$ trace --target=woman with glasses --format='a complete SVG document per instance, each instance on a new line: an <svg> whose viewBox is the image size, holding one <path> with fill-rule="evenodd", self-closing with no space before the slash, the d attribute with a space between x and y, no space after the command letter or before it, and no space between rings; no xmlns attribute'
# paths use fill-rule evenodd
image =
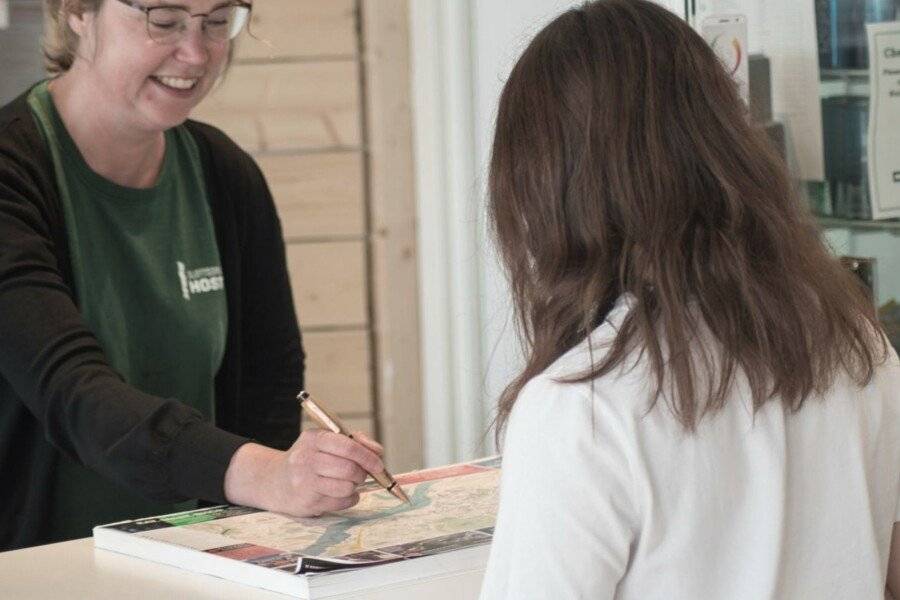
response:
<svg viewBox="0 0 900 600"><path fill-rule="evenodd" d="M90 535L92 525L189 508L194 501L232 502L306 517L355 504L354 485L381 468L378 444L317 431L300 436L295 395L303 385L303 354L286 269L282 235L269 190L256 164L218 129L186 119L226 68L231 42L246 25L252 5L239 0L147 0L45 0L50 29L44 49L52 79L38 83L0 111L0 550Z"/></svg>
<svg viewBox="0 0 900 600"><path fill-rule="evenodd" d="M685 22L657 4L643 0L600 0L566 11L537 34L513 68L499 100L489 176L489 212L527 346L525 367L500 397L498 418L505 435L498 516L481 600L617 599L716 600L840 600L885 598L885 587L900 593L900 363L881 330L873 304L856 277L831 256L766 132L751 125L736 85L708 45Z"/></svg>

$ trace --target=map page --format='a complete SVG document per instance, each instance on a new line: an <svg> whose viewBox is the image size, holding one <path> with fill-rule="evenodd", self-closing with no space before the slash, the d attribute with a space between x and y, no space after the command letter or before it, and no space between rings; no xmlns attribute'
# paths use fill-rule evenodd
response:
<svg viewBox="0 0 900 600"><path fill-rule="evenodd" d="M182 533L210 534L215 539L231 538L234 542L232 549L246 552L250 548L267 556L308 558L305 568L300 562L300 569L308 572L363 564L389 562L490 543L497 511L500 468L499 456L474 462L409 473L395 478L409 496L411 504L402 503L374 482L360 487L360 502L350 509L313 518L294 518L270 512L254 511L181 525Z"/></svg>

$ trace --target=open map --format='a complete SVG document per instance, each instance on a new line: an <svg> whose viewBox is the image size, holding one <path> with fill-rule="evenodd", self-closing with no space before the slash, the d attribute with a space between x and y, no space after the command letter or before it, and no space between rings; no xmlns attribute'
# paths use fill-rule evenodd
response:
<svg viewBox="0 0 900 600"><path fill-rule="evenodd" d="M494 458L400 475L395 478L409 496L412 505L401 502L373 482L359 488L360 502L350 509L313 518L294 518L274 513L234 506L215 507L119 524L112 527L125 532L275 569L308 572L394 561L486 544L491 541L498 503L500 458Z"/></svg>
<svg viewBox="0 0 900 600"><path fill-rule="evenodd" d="M396 478L410 497L412 505L402 503L378 486L362 493L359 504L350 509L316 518L296 519L274 513L262 512L195 524L188 527L222 535L241 541L315 557L343 557L369 551L396 553L419 549L421 541L439 540L447 544L490 540L490 533L478 530L493 527L496 513L499 469L469 464L415 473ZM460 539L442 539L453 535Z"/></svg>

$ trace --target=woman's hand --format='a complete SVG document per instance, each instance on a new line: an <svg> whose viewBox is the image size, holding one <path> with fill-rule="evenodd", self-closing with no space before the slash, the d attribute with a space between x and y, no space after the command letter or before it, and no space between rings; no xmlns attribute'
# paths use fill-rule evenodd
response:
<svg viewBox="0 0 900 600"><path fill-rule="evenodd" d="M290 449L284 452L251 443L241 446L233 456L225 475L224 489L226 498L231 503L255 507L300 517L313 516L348 508L356 504L360 498L355 491L356 485L363 482L369 473L382 471L384 467L380 457L383 453L381 446L361 433L354 433L354 438L322 430L309 430L302 433Z"/></svg>

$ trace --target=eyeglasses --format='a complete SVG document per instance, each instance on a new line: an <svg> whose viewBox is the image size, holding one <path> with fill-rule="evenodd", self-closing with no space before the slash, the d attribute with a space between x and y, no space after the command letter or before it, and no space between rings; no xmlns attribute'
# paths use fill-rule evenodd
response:
<svg viewBox="0 0 900 600"><path fill-rule="evenodd" d="M248 20L252 8L251 4L237 0L217 7L209 13L190 13L185 7L168 5L146 6L134 0L118 0L124 4L145 13L148 36L159 44L172 44L180 41L185 37L190 19L202 16L202 31L210 41L223 42L234 38L242 31Z"/></svg>

